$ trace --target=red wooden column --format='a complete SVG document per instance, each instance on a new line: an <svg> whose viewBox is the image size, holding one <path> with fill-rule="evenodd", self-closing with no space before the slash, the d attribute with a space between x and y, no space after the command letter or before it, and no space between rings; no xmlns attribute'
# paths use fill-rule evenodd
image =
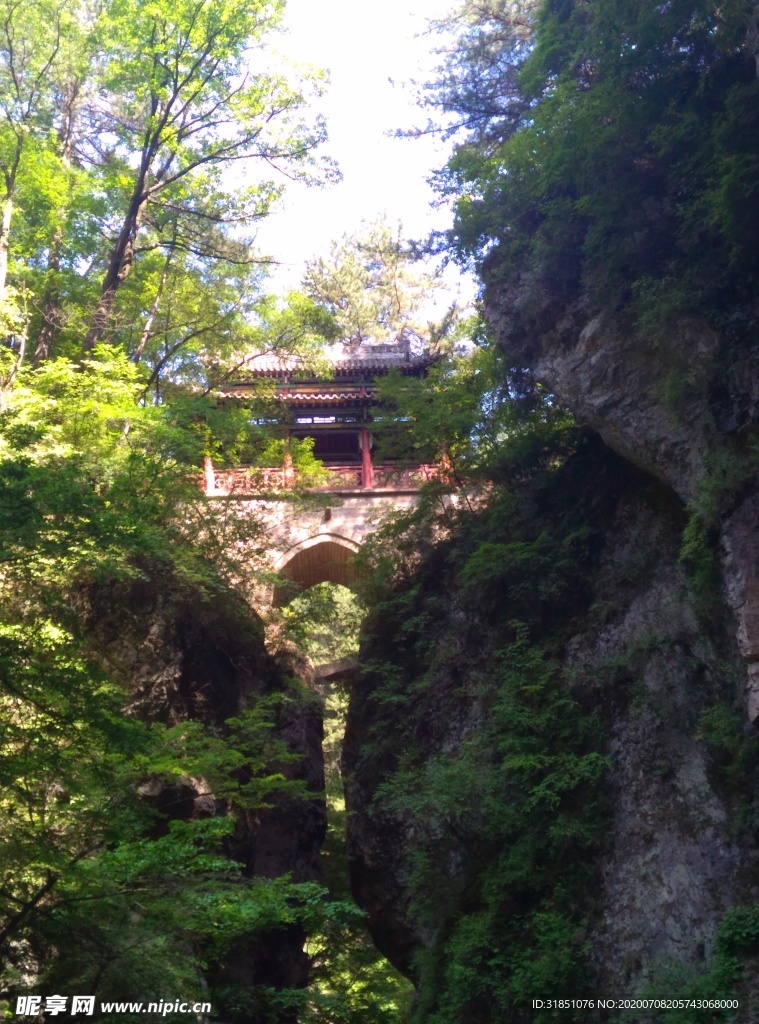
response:
<svg viewBox="0 0 759 1024"><path fill-rule="evenodd" d="M295 473L291 451L291 444L292 436L289 430L287 435L285 452L283 462L282 484L284 489L288 490L293 488L295 483ZM289 388L285 388L285 393L289 393Z"/></svg>
<svg viewBox="0 0 759 1024"><path fill-rule="evenodd" d="M374 488L374 483L373 466L372 462L370 440L370 435L366 426L361 426L361 433L362 465L362 486L365 488Z"/></svg>
<svg viewBox="0 0 759 1024"><path fill-rule="evenodd" d="M292 456L288 450L284 455L283 474L283 485L284 489L293 489L295 482L295 473Z"/></svg>
<svg viewBox="0 0 759 1024"><path fill-rule="evenodd" d="M204 459L204 490L206 495L210 496L216 493L216 485L215 472L211 458L207 456Z"/></svg>

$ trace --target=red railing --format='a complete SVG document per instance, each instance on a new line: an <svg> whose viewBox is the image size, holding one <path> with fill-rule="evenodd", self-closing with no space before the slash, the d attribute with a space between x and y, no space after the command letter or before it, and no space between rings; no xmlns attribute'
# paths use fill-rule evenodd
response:
<svg viewBox="0 0 759 1024"><path fill-rule="evenodd" d="M390 464L373 466L373 483L374 489L418 489L423 484L440 476L440 467L433 465L402 466Z"/></svg>
<svg viewBox="0 0 759 1024"><path fill-rule="evenodd" d="M321 492L372 490L418 490L422 484L439 476L440 468L433 465L402 466L391 464L380 464L372 467L373 482L368 488L364 485L362 465L326 466L327 480L308 489ZM291 467L248 467L231 470L217 470L208 462L204 474L204 490L210 496L228 496L247 495L294 489L298 483L297 474Z"/></svg>

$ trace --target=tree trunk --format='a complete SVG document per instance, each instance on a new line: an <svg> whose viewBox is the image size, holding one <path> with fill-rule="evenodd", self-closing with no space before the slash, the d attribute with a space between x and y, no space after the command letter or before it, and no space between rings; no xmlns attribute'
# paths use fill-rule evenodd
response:
<svg viewBox="0 0 759 1024"><path fill-rule="evenodd" d="M51 245L47 268L48 278L43 300L42 323L38 336L33 357L33 364L35 368L51 357L54 340L60 325L61 318L60 297L56 279L60 266L60 254L62 239L62 231L58 228Z"/></svg>
<svg viewBox="0 0 759 1024"><path fill-rule="evenodd" d="M0 223L0 301L5 298L9 259L10 232L13 209L13 189L12 185L7 188L2 211L2 219Z"/></svg>
<svg viewBox="0 0 759 1024"><path fill-rule="evenodd" d="M60 294L57 281L60 268L63 233L62 222L67 210L58 210L59 225L55 232L48 257L47 278L43 300L41 328L37 340L33 357L33 364L36 368L44 361L51 357L54 341L62 322L62 312L60 306ZM73 153L73 139L78 100L81 89L81 82L75 79L66 90L64 116L63 122L59 134L59 141L61 148L61 159L66 172L71 168Z"/></svg>
<svg viewBox="0 0 759 1024"><path fill-rule="evenodd" d="M91 351L103 337L112 315L116 292L128 276L133 264L135 241L144 216L147 200L145 186L146 170L142 170L135 186L134 192L117 241L112 252L98 304L94 312L89 329L83 344L84 353Z"/></svg>
<svg viewBox="0 0 759 1024"><path fill-rule="evenodd" d="M0 306L6 297L7 280L9 263L10 235L17 176L23 145L23 137L17 134L15 150L12 161L3 167L3 175L5 182L5 195L3 200L2 217L0 224Z"/></svg>

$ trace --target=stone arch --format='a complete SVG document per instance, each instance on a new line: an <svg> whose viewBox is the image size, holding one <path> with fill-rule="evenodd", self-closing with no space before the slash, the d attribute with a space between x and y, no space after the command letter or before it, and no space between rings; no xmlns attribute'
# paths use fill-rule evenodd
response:
<svg viewBox="0 0 759 1024"><path fill-rule="evenodd" d="M275 586L272 603L276 608L285 605L298 593L318 583L325 582L337 583L350 588L354 586L356 579L353 557L360 547L357 542L336 534L321 534L303 541L290 548L277 560L277 571L283 582Z"/></svg>

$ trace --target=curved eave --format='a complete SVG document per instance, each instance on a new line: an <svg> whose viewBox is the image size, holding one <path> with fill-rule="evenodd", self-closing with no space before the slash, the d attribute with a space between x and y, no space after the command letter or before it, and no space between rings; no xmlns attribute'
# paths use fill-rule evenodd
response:
<svg viewBox="0 0 759 1024"><path fill-rule="evenodd" d="M400 362L358 361L354 363L333 363L331 367L333 377L342 377L352 379L385 375L393 368L405 375L412 375L422 372L438 361L438 357L426 357L408 362ZM258 369L252 367L231 381L231 387L245 386L245 384L269 379L279 382L295 381L294 382L318 381L323 379L292 366L264 367Z"/></svg>
<svg viewBox="0 0 759 1024"><path fill-rule="evenodd" d="M366 388L363 394L359 391L333 392L326 393L322 392L305 392L285 393L281 391L272 396L273 400L282 404L299 406L304 404L323 405L330 405L350 403L356 405L365 405L376 404L376 394L375 389ZM250 397L250 393L241 389L232 391L222 391L218 393L218 398L242 401Z"/></svg>

